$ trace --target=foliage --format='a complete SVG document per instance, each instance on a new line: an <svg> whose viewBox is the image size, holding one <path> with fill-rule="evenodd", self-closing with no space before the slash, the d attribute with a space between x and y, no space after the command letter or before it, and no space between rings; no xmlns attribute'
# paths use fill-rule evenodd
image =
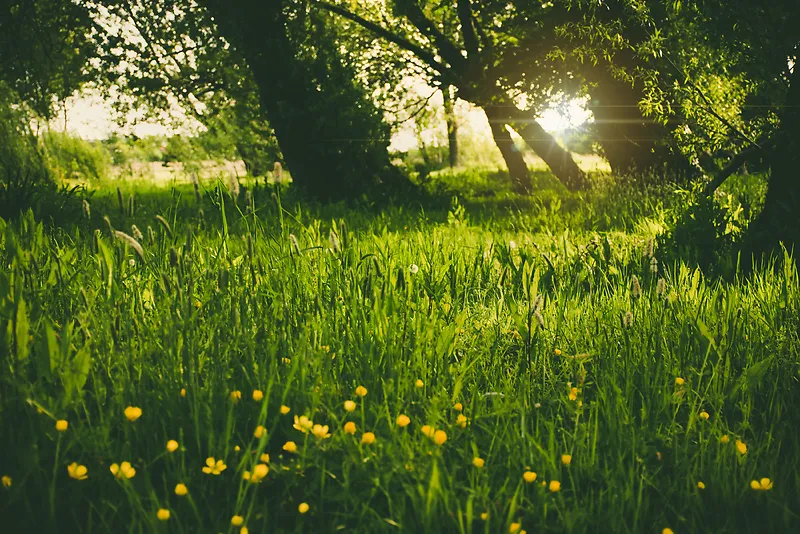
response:
<svg viewBox="0 0 800 534"><path fill-rule="evenodd" d="M98 180L106 177L109 171L109 167L112 162L111 154L98 142L87 141L75 136L52 130L42 133L41 140L48 166L58 178L83 178L91 180Z"/></svg>

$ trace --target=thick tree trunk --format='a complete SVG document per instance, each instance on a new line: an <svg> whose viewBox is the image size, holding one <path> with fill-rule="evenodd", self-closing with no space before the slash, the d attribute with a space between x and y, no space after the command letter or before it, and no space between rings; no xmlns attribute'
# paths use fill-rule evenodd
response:
<svg viewBox="0 0 800 534"><path fill-rule="evenodd" d="M442 86L443 104L448 135L449 153L449 166L452 168L457 166L459 158L458 141L458 137L457 133L458 127L457 119L455 114L454 103L451 93L451 86Z"/></svg>
<svg viewBox="0 0 800 534"><path fill-rule="evenodd" d="M494 140L504 159L509 172L512 183L513 190L519 194L529 194L531 190L531 181L529 171L522 154L519 150L506 127L507 121L503 113L499 107L489 107L483 108L491 128Z"/></svg>
<svg viewBox="0 0 800 534"><path fill-rule="evenodd" d="M685 157L670 146L671 135L667 127L643 116L638 104L644 95L640 87L615 78L606 65L597 65L586 70L585 76L592 86L589 90L590 99L588 108L593 112L595 121L592 127L595 139L602 149L602 154L607 160L613 172L618 175L651 174L655 172L683 176L693 173L693 168Z"/></svg>
<svg viewBox="0 0 800 534"><path fill-rule="evenodd" d="M795 260L800 264L800 251L797 246L800 242L800 78L797 64L795 64L786 101L780 113L780 121L775 147L770 159L771 172L763 210L749 228L747 242L751 253L758 254L773 251L780 242L788 249L794 248Z"/></svg>
<svg viewBox="0 0 800 534"><path fill-rule="evenodd" d="M574 161L570 152L560 146L552 135L545 131L541 125L535 120L526 120L524 121L516 121L512 126L517 131L534 153L542 159L565 187L571 191L585 190L588 186L588 181L586 175Z"/></svg>
<svg viewBox="0 0 800 534"><path fill-rule="evenodd" d="M252 0L203 0L215 18L222 34L246 60L260 93L261 106L274 132L285 161L295 183L312 196L323 199L353 198L369 191L380 192L388 186L402 185L403 179L390 167L387 149L389 134L380 113L355 83L353 74L342 62L332 34L318 14L301 14L293 18L286 15L287 2L274 0L265 3ZM314 54L306 52L313 47Z"/></svg>

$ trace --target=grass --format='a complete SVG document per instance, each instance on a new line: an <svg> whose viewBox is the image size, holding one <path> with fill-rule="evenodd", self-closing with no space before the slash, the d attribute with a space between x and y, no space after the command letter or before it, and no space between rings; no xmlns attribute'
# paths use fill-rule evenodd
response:
<svg viewBox="0 0 800 534"><path fill-rule="evenodd" d="M474 194L446 206L386 207L315 206L282 197L282 189L254 189L251 206L210 185L197 201L190 185L168 189L137 187L122 192L96 191L89 220L54 230L29 216L1 224L0 316L4 328L0 351L0 472L11 484L0 488L0 522L8 532L241 532L236 515L250 532L509 532L516 528L530 532L790 532L800 528L800 419L796 410L800 396L800 289L794 262L782 257L730 282L706 277L691 265L651 260L649 240L662 229L668 198L609 187L579 197L552 187L528 199ZM329 427L325 438L295 429L295 415ZM133 223L142 231L142 255L113 229L133 234ZM127 460L135 470L133 478L116 478L109 469ZM208 456L227 465L218 475L203 472ZM74 462L87 468L85 481L71 478L67 467ZM754 491L750 482L768 477L773 487ZM134 422L125 415L129 405L142 410ZM175 495L177 484L185 484L188 495ZM400 414L411 419L407 427L396 424ZM69 421L65 431L56 430L56 420Z"/></svg>

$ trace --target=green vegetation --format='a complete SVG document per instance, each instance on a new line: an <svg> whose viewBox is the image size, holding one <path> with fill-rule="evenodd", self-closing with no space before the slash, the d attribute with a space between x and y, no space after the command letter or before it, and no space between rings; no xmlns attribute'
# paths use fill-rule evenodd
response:
<svg viewBox="0 0 800 534"><path fill-rule="evenodd" d="M540 194L524 198L507 193L454 199L448 207L367 209L283 199L284 190L253 187L235 201L219 183L194 196L191 189L98 190L83 223L48 229L30 215L2 223L1 301L0 474L10 477L0 491L0 523L10 530L237 532L235 515L250 532L382 531L507 532L516 527L529 532L715 532L794 531L800 524L800 481L791 467L800 463L796 385L800 355L800 289L794 262L785 257L728 282L706 277L690 264L667 260L657 237L681 196L648 194L609 183L585 194L567 193L552 178L537 184ZM323 426L306 431L297 415ZM751 489L751 481L764 478L769 490ZM481 180L475 174L452 178L461 183Z"/></svg>

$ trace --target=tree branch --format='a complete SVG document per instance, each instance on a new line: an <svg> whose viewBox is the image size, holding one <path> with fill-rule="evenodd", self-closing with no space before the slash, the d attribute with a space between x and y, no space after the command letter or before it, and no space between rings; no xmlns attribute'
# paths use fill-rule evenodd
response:
<svg viewBox="0 0 800 534"><path fill-rule="evenodd" d="M358 15L338 6L322 1L317 1L313 4L322 9L340 16L355 23L363 28L413 54L423 61L436 71L443 75L450 70L447 66L438 61L433 53L392 32L377 24L363 18Z"/></svg>
<svg viewBox="0 0 800 534"><path fill-rule="evenodd" d="M468 60L473 58L479 55L479 47L478 40L473 23L471 0L458 0L457 5L457 11L466 50L468 54Z"/></svg>
<svg viewBox="0 0 800 534"><path fill-rule="evenodd" d="M705 196L710 196L721 186L723 182L740 168L748 160L754 155L774 145L774 138L764 140L760 139L760 143L756 144L740 152L730 160L727 166L718 172L705 186L702 193Z"/></svg>
<svg viewBox="0 0 800 534"><path fill-rule="evenodd" d="M417 0L398 0L396 3L398 12L406 16L413 25L424 35L433 41L443 59L456 69L463 69L466 65L466 60L459 49L425 16Z"/></svg>

